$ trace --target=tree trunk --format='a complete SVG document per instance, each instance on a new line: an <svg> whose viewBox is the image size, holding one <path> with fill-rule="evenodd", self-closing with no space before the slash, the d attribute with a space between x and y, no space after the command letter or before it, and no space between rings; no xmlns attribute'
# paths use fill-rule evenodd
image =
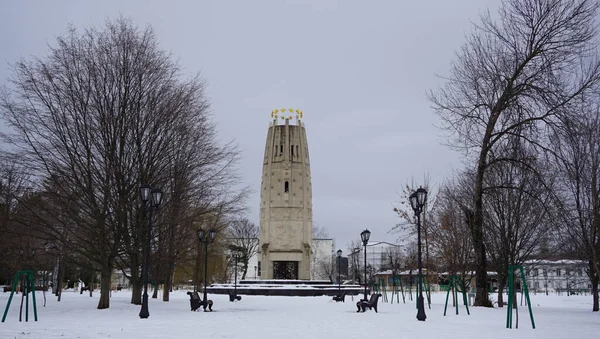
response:
<svg viewBox="0 0 600 339"><path fill-rule="evenodd" d="M154 289L152 297L153 299L157 299L160 282L160 273L161 269L160 264L160 260L157 254L157 259L159 259L156 268L156 272L154 276Z"/></svg>
<svg viewBox="0 0 600 339"><path fill-rule="evenodd" d="M487 146L489 142L489 135L486 134L480 156L477 168L474 197L474 212L467 215L467 221L469 224L475 253L476 261L475 270L476 268L476 294L473 306L494 307L488 298L487 279L487 266L485 245L483 237L483 183L486 164L487 153Z"/></svg>
<svg viewBox="0 0 600 339"><path fill-rule="evenodd" d="M89 296L92 297L93 297L93 291L94 287L95 279L96 272L93 272L90 285L89 288Z"/></svg>
<svg viewBox="0 0 600 339"><path fill-rule="evenodd" d="M137 305L141 305L142 303L143 282L142 280L138 279L138 280L135 285L131 285L132 291L132 302L130 303Z"/></svg>
<svg viewBox="0 0 600 339"><path fill-rule="evenodd" d="M153 299L157 299L158 295L158 291L160 286L160 282L162 277L162 270L161 272L163 258L161 254L165 252L167 248L164 248L163 233L161 229L161 225L157 222L158 236L158 250L155 256L154 261L156 262L155 267L156 268L154 278L154 290L152 296Z"/></svg>
<svg viewBox="0 0 600 339"><path fill-rule="evenodd" d="M132 291L131 303L137 305L142 305L142 282L140 278L139 262L136 257L135 259L132 258L131 272L130 279L130 284Z"/></svg>
<svg viewBox="0 0 600 339"><path fill-rule="evenodd" d="M591 281L592 287L593 307L592 311L597 313L600 309L598 308L600 307L599 302L599 293L598 286L600 278L595 272L596 271L592 271L592 277Z"/></svg>
<svg viewBox="0 0 600 339"><path fill-rule="evenodd" d="M62 282L64 278L64 265L62 261L62 259L60 259L59 264L59 269L57 285L57 301L60 302L61 300L62 291L63 289Z"/></svg>
<svg viewBox="0 0 600 339"><path fill-rule="evenodd" d="M169 301L170 292L172 289L172 279L174 272L174 263L169 263L169 269L166 276L164 287L163 295L163 299L164 303Z"/></svg>
<svg viewBox="0 0 600 339"><path fill-rule="evenodd" d="M100 295L100 296L97 308L100 309L104 309L109 308L110 302L111 283L112 273L112 259L108 258L104 264L101 270Z"/></svg>
<svg viewBox="0 0 600 339"><path fill-rule="evenodd" d="M503 297L503 292L504 286L499 283L498 290L498 298L497 296L498 302L498 307L502 308L504 306Z"/></svg>
<svg viewBox="0 0 600 339"><path fill-rule="evenodd" d="M158 279L155 279L154 286L154 288L153 293L151 298L156 299L157 299L159 286Z"/></svg>
<svg viewBox="0 0 600 339"><path fill-rule="evenodd" d="M242 278L241 276L240 280L244 280L246 278L248 267L248 262L247 260L243 262Z"/></svg>

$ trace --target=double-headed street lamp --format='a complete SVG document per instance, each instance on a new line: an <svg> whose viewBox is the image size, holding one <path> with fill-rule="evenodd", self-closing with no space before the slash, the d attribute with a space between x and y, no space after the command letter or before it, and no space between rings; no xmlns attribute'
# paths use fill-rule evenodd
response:
<svg viewBox="0 0 600 339"><path fill-rule="evenodd" d="M234 248L232 251L233 258L235 262L234 275L234 293L232 298L230 298L230 301L241 300L241 296L238 300L237 291L237 277L238 263L241 258L242 258L243 254L240 248Z"/></svg>
<svg viewBox="0 0 600 339"><path fill-rule="evenodd" d="M338 295L341 296L341 283L340 270L341 264L340 266L341 261L342 251L341 249L338 249L336 253L337 253L338 269Z"/></svg>
<svg viewBox="0 0 600 339"><path fill-rule="evenodd" d="M421 187L415 191L417 192L412 193L409 198L411 205L417 218L418 254L418 284L417 288L418 290L417 309L418 309L416 318L420 321L426 321L426 316L424 306L424 300L422 292L423 281L422 270L421 238L421 229L420 216L422 212L427 199L427 191Z"/></svg>
<svg viewBox="0 0 600 339"><path fill-rule="evenodd" d="M367 254L366 247L370 237L371 232L367 229L366 229L360 234L364 249L364 285L365 283L364 292L364 300L368 302L367 293L367 283L368 285L367 278Z"/></svg>
<svg viewBox="0 0 600 339"><path fill-rule="evenodd" d="M143 184L140 188L140 195L143 205L148 207L149 214L148 221L146 243L145 263L144 272L144 287L142 301L142 307L138 316L142 319L145 319L149 317L148 301L148 295L147 291L148 285L148 280L150 261L151 242L152 220L152 211L158 208L162 200L162 191L158 188L153 188L149 185ZM147 205L148 201L150 205Z"/></svg>
<svg viewBox="0 0 600 339"><path fill-rule="evenodd" d="M197 232L199 241L204 244L205 248L205 253L204 258L205 256L204 269L204 285L203 298L202 305L205 312L208 305L207 296L207 278L208 256L208 245L213 242L216 236L216 230L210 229L207 233L204 229L200 228Z"/></svg>

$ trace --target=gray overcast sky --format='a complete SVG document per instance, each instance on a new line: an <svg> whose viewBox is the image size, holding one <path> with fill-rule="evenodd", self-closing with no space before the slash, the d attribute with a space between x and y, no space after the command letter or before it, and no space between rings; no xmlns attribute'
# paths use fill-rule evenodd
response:
<svg viewBox="0 0 600 339"><path fill-rule="evenodd" d="M190 74L200 71L209 84L208 90L220 137L224 140L235 139L243 151L241 170L245 182L253 187L254 193L249 201L251 220L258 223L259 192L264 146L271 111L278 107L303 109L311 158L314 218L317 225L324 227L346 254L349 241L359 239L359 233L367 227L372 233L372 239L394 242L398 236L387 233L399 221L392 210L391 203L398 200L400 188L413 178L419 183L427 172L433 183L439 183L461 165L458 155L440 144L441 134L434 125L437 121L424 94L442 83L436 75L447 75L450 64L480 12L488 8L494 13L499 5L499 0L374 1L297 0L279 1L123 1L20 1L0 0L0 82L7 78L10 64L22 56L46 56L48 43L54 44L55 37L65 32L69 22L79 27L102 24L105 19L122 15L133 19L138 26L152 24L162 48L170 50Z"/></svg>

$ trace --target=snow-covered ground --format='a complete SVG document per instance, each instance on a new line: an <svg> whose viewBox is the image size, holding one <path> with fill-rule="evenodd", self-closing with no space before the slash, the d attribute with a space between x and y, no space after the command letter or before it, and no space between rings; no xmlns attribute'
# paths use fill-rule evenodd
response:
<svg viewBox="0 0 600 339"><path fill-rule="evenodd" d="M526 307L519 307L519 329L506 329L506 308L470 308L471 315L467 315L464 306L459 307L459 315L449 306L447 316L443 316L445 293L434 294L431 309L426 309L427 321L421 323L415 319L416 311L414 302L400 303L379 303L379 312L356 313L355 303L358 298L347 298L345 303L336 303L329 297L300 297L246 296L239 302L230 303L227 295L208 295L214 302L214 313L190 312L188 297L184 291L172 293L170 302L166 303L158 299L149 299L150 318L142 320L138 316L140 307L129 303L130 291L112 292L110 309L96 310L97 293L91 298L85 293L66 291L60 303L50 294L46 294L47 304L44 308L42 292L37 292L38 312L38 321L34 323L30 297L29 322L18 322L21 295L15 295L5 323L0 323L0 338L125 338L246 338L320 338L335 339L364 338L507 338L558 338L595 338L600 332L600 314L591 312L591 296L579 296L531 295L536 329L532 329ZM9 293L0 293L0 306L3 313L7 303ZM23 320L26 315L23 307Z"/></svg>

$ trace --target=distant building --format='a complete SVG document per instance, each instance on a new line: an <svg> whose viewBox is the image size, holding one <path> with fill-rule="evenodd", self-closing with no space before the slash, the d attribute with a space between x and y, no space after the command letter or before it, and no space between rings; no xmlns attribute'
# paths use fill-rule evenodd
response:
<svg viewBox="0 0 600 339"><path fill-rule="evenodd" d="M380 241L378 242L369 242L366 247L367 255L367 269L369 275L388 268L390 264L390 255L399 256L406 256L404 245L399 245ZM357 282L362 282L364 279L364 246L362 246L353 250L348 256L348 278Z"/></svg>
<svg viewBox="0 0 600 339"><path fill-rule="evenodd" d="M312 239L311 254L312 260L310 266L311 280L329 280L332 270L337 273L337 268L333 266L336 262L334 256L335 256L332 239ZM262 269L262 264L260 260L261 256L260 247L258 253L250 257L248 264L248 270L245 279L250 280L256 280L261 279ZM229 273L231 282L234 279L233 272ZM253 241L259 242L259 238L254 238ZM240 274L237 279L241 278Z"/></svg>
<svg viewBox="0 0 600 339"><path fill-rule="evenodd" d="M589 293L592 287L591 282L586 272L588 266L585 261L577 260L533 260L527 262L524 266L526 273L526 277L529 290L534 293L561 293L565 292L574 293L580 293L584 292Z"/></svg>

